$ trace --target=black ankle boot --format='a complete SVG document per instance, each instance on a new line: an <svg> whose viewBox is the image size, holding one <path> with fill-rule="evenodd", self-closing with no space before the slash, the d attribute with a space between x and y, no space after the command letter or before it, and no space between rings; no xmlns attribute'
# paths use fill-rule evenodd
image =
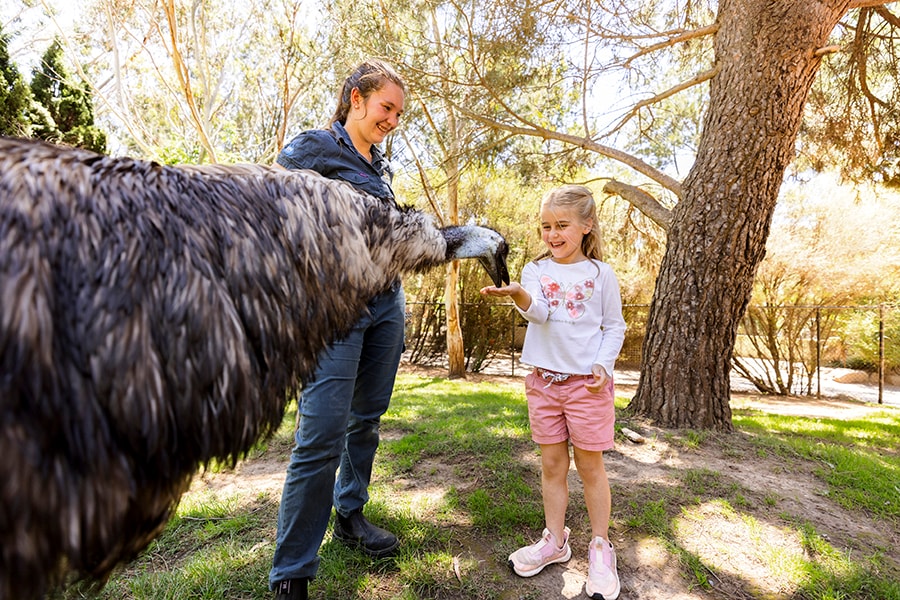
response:
<svg viewBox="0 0 900 600"><path fill-rule="evenodd" d="M308 579L294 579L281 581L276 584L275 589L275 600L308 600Z"/></svg>
<svg viewBox="0 0 900 600"><path fill-rule="evenodd" d="M337 514L334 527L334 537L346 545L360 549L367 554L374 557L382 557L392 555L399 544L397 537L389 531L378 527L367 521L360 510L353 513L347 517Z"/></svg>

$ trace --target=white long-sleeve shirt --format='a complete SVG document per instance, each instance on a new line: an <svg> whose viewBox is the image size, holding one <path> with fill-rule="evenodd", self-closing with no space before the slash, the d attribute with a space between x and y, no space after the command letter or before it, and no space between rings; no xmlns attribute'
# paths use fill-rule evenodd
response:
<svg viewBox="0 0 900 600"><path fill-rule="evenodd" d="M528 322L521 358L522 362L556 372L589 375L593 364L601 364L612 377L615 362L623 343L626 326L622 313L621 295L617 278L609 264L596 260L586 260L569 264L559 264L549 258L527 263L522 272L521 285L532 296L532 303L527 311L518 310Z"/></svg>

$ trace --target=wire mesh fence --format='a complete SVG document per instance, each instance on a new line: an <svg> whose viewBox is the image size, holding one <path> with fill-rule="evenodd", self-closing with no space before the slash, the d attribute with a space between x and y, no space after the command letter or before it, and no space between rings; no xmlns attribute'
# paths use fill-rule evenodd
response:
<svg viewBox="0 0 900 600"><path fill-rule="evenodd" d="M733 371L761 392L783 395L820 395L822 388L822 372L825 367L846 369L845 382L877 385L879 402L886 386L900 386L900 304L882 304L857 306L790 306L750 305L742 321L734 348ZM460 304L460 317L468 372L480 372L490 368L491 372L516 375L517 357L521 351L526 323L511 303L484 302ZM416 364L442 366L446 364L446 325L444 305L440 303L408 302L407 307L407 359ZM623 312L628 328L616 368L639 369L650 306L643 304L623 305Z"/></svg>

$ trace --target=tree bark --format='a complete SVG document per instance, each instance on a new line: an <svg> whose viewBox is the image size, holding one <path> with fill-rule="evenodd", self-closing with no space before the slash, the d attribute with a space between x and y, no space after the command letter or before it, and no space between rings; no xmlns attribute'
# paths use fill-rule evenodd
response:
<svg viewBox="0 0 900 600"><path fill-rule="evenodd" d="M445 287L445 304L447 320L446 336L448 359L448 378L453 379L466 378L465 353L459 309L459 296L458 292L460 265L458 261L453 261L447 265L447 277ZM448 199L447 208L447 214L451 225L459 225L458 195L459 191L459 175L458 142L455 115L451 108L448 114L448 121L451 134L451 153L445 160L444 169L448 177L447 188Z"/></svg>
<svg viewBox="0 0 900 600"><path fill-rule="evenodd" d="M792 159L806 99L822 58L815 51L826 45L829 35L849 6L850 1L784 2L768 0L722 0L719 4L715 50L719 73L711 80L710 102L695 163L684 183L682 199L673 211L666 249L655 288L642 355L641 378L629 410L664 427L732 430L730 400L730 365L739 322L749 302L757 267L763 259L772 216L785 170Z"/></svg>
<svg viewBox="0 0 900 600"><path fill-rule="evenodd" d="M459 261L453 261L447 265L447 277L445 287L445 306L447 317L446 321L447 329L446 336L448 360L448 379L466 379L465 358L465 352L460 322L458 290L459 270Z"/></svg>

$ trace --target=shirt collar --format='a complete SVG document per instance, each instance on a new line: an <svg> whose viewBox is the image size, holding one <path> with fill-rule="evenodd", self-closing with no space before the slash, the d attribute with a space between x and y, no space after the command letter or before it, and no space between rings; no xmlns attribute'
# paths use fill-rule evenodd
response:
<svg viewBox="0 0 900 600"><path fill-rule="evenodd" d="M336 121L332 124L332 128L335 132L339 140L346 146L358 154L359 154L348 133L344 126L340 122ZM377 167L384 159L383 153L379 147L373 144L370 149L372 157L371 164Z"/></svg>

